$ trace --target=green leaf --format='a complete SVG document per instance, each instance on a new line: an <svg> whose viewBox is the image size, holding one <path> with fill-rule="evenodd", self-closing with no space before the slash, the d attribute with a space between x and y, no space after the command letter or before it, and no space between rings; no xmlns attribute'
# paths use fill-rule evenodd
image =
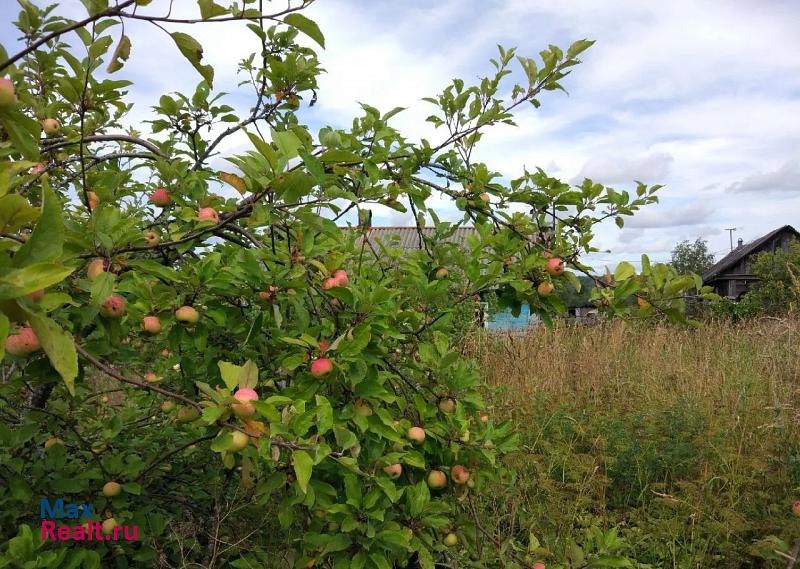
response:
<svg viewBox="0 0 800 569"><path fill-rule="evenodd" d="M200 43L196 39L189 35L181 32L175 32L170 34L180 51L195 68L205 80L209 87L213 87L214 70L211 65L203 65L200 63L203 56L203 49Z"/></svg>
<svg viewBox="0 0 800 569"><path fill-rule="evenodd" d="M226 386L229 390L233 390L239 385L239 378L243 367L227 362L221 361L218 364L222 378Z"/></svg>
<svg viewBox="0 0 800 569"><path fill-rule="evenodd" d="M91 285L91 292L90 297L92 302L95 306L99 306L113 293L116 276L112 273L108 271L103 271Z"/></svg>
<svg viewBox="0 0 800 569"><path fill-rule="evenodd" d="M623 281L628 279L635 275L635 268L630 263L623 261L617 265L614 274L614 281Z"/></svg>
<svg viewBox="0 0 800 569"><path fill-rule="evenodd" d="M31 205L24 197L16 194L10 194L0 197L0 233L9 233L13 232L19 228L30 223L38 218L40 214L39 210Z"/></svg>
<svg viewBox="0 0 800 569"><path fill-rule="evenodd" d="M571 59L586 50L596 42L592 40L583 39L575 42L568 48L567 55L567 59Z"/></svg>
<svg viewBox="0 0 800 569"><path fill-rule="evenodd" d="M17 252L14 257L13 263L15 267L19 267L40 262L49 262L57 260L62 254L64 238L64 225L61 210L62 210L60 201L47 183L44 183L42 191L43 204L40 218L29 239Z"/></svg>
<svg viewBox="0 0 800 569"><path fill-rule="evenodd" d="M258 369L255 363L248 359L242 367L238 382L238 386L241 388L253 388L256 386L258 379Z"/></svg>
<svg viewBox="0 0 800 569"><path fill-rule="evenodd" d="M94 15L104 11L108 9L108 0L82 0L82 2L86 8L90 15Z"/></svg>
<svg viewBox="0 0 800 569"><path fill-rule="evenodd" d="M298 154L298 150L302 145L300 139L291 131L277 131L273 129L272 134L273 141L276 145L283 156L288 159L296 157Z"/></svg>
<svg viewBox="0 0 800 569"><path fill-rule="evenodd" d="M78 372L77 354L72 336L60 328L56 322L46 316L32 312L28 312L28 321L38 337L40 342L52 365L61 376L70 394L74 396L74 381Z"/></svg>
<svg viewBox="0 0 800 569"><path fill-rule="evenodd" d="M59 283L72 273L75 269L49 263L37 263L12 271L0 279L0 300L20 297L43 288Z"/></svg>
<svg viewBox="0 0 800 569"><path fill-rule="evenodd" d="M36 165L36 163L22 160L16 161L5 161L0 164L0 196L7 194L11 188L11 182L12 178Z"/></svg>
<svg viewBox="0 0 800 569"><path fill-rule="evenodd" d="M292 453L292 462L297 480L298 484L303 492L306 493L311 476L313 464L313 460L308 453L302 450L294 450Z"/></svg>
<svg viewBox="0 0 800 569"><path fill-rule="evenodd" d="M289 25L296 28L300 31L308 36L324 48L325 46L325 41L324 36L316 23L308 18L298 13L293 13L288 15L284 18L284 22Z"/></svg>
<svg viewBox="0 0 800 569"><path fill-rule="evenodd" d="M202 19L206 20L218 16L227 14L229 12L225 8L217 4L211 0L198 0L198 5L200 9Z"/></svg>
<svg viewBox="0 0 800 569"><path fill-rule="evenodd" d="M37 162L40 160L40 154L38 140L40 132L40 126L38 122L14 110L0 111L0 123L3 127L16 150L20 152L25 159Z"/></svg>

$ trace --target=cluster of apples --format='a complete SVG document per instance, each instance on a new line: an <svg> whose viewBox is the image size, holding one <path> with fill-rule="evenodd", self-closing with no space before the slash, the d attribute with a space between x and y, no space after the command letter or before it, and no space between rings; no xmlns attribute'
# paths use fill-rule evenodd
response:
<svg viewBox="0 0 800 569"><path fill-rule="evenodd" d="M325 291L326 290L336 287L342 287L347 285L349 281L348 275L346 271L342 269L337 269L332 273L331 277L326 278L323 282L322 287Z"/></svg>
<svg viewBox="0 0 800 569"><path fill-rule="evenodd" d="M565 263L561 258L553 256L551 253L547 252L544 255L548 260L545 266L545 271L552 277L556 277L562 275L565 270ZM555 287L552 281L549 280L540 282L537 287L537 292L542 296L548 296L554 292Z"/></svg>
<svg viewBox="0 0 800 569"><path fill-rule="evenodd" d="M15 87L12 81L7 78L0 78L0 109L4 109L13 108L18 103ZM59 122L53 118L47 117L41 120L42 128L46 135L51 136L58 134L60 127Z"/></svg>

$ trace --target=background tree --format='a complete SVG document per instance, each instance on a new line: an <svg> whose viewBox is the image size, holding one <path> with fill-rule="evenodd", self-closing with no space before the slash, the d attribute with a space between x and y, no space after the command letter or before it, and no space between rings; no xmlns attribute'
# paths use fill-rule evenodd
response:
<svg viewBox="0 0 800 569"><path fill-rule="evenodd" d="M715 261L713 253L709 252L707 241L699 237L693 242L688 240L684 240L678 243L671 252L671 259L670 264L676 271L682 274L689 273L693 273L701 275L707 271L713 265Z"/></svg>
<svg viewBox="0 0 800 569"><path fill-rule="evenodd" d="M522 565L532 562L525 544L503 544L478 521L470 497L503 473L498 458L517 445L513 427L486 414L475 364L461 357L449 337L454 312L483 292L494 289L507 306L528 306L546 318L565 310L563 302L539 286L589 272L580 257L593 250L593 227L609 218L623 226L625 217L656 200L657 187L639 184L635 192L618 191L587 180L573 187L540 171L522 171L506 185L500 173L471 158L486 129L514 122L514 112L541 105L540 96L557 89L593 42L580 39L565 50L550 45L536 61L500 47L489 74L472 85L458 79L426 102L434 107L429 119L442 133L437 140L410 141L390 125L399 108L383 112L366 104L348 129L327 126L313 133L303 123L303 110L316 100L320 63L314 50L296 41L301 33L324 48L324 33L301 12L311 0L272 11L199 0L197 18L172 17L168 0L84 1L88 15L76 23L25 0L16 23L25 44L0 55L0 202L0 342L4 347L0 388L0 475L5 491L0 500L1 559L18 566L63 567L320 567L384 569L411 564L429 569L445 558L481 559L485 537ZM167 33L201 79L197 87L160 96L150 122L127 127L129 81L107 75L122 72L141 38L129 37L123 24L133 18ZM609 283L591 297L605 312L684 320L681 292L697 283L663 265L645 263L640 276L623 263ZM262 49L239 64L253 105L239 117L214 87L214 68L202 62L203 46L180 27L242 20L242 31L257 36ZM142 528L136 542L41 542L40 497L93 504L98 521ZM412 213L420 232L417 251L390 250L391 265L367 246L360 227L340 229L349 212L359 217L377 204ZM455 223L442 222L429 205L433 196L450 198L463 216ZM473 225L479 234L465 250L446 241L459 225ZM244 134L253 146L238 154L221 154L221 142L235 133ZM636 309L626 302L635 295L648 297L648 308ZM432 237L420 231L427 219L434 223ZM234 172L213 169L222 157Z"/></svg>
<svg viewBox="0 0 800 569"><path fill-rule="evenodd" d="M786 314L796 312L800 304L800 243L796 240L792 240L786 250L778 249L774 252L762 252L753 257L751 269L757 280L741 300L745 314Z"/></svg>

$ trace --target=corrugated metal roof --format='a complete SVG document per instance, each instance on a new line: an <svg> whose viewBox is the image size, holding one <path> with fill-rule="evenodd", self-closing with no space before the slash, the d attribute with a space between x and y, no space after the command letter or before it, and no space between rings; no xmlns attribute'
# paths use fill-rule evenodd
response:
<svg viewBox="0 0 800 569"><path fill-rule="evenodd" d="M421 245L418 229L414 226L408 227L393 226L395 227L371 227L366 235L368 242L375 246L382 242L385 246L399 247L406 251L410 251L420 249ZM478 236L477 229L470 227L461 227L455 229L454 233L449 237L445 238L443 242L454 243L466 248L467 240L470 236ZM422 233L427 237L433 237L435 234L435 229L431 227L421 228Z"/></svg>
<svg viewBox="0 0 800 569"><path fill-rule="evenodd" d="M746 256L757 251L762 246L767 243L778 234L786 230L791 231L796 237L800 238L800 234L790 225L786 225L772 231L761 237L753 241L735 249L711 267L702 277L704 282L711 280L730 267L737 263Z"/></svg>

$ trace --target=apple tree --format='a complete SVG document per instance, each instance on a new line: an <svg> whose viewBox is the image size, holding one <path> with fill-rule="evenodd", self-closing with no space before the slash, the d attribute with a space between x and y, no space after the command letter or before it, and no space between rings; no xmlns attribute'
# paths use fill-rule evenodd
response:
<svg viewBox="0 0 800 569"><path fill-rule="evenodd" d="M317 98L324 34L304 12L313 0L291 0L281 8L256 0L232 3L198 0L194 17L177 17L166 0L81 0L87 12L78 22L59 15L59 8L19 0L19 44L0 46L0 462L0 543L0 567L427 567L449 557L480 562L481 540L498 545L510 566L527 563L524 544L500 543L476 518L471 496L502 473L502 455L516 448L513 427L486 413L477 366L463 358L451 338L454 313L487 291L497 293L500 304L517 310L525 303L548 321L566 309L556 291L590 271L580 257L593 250L593 228L607 219L622 220L656 199L657 187L639 183L631 194L587 180L574 187L537 170L508 176L473 158L485 132L539 106L544 95L559 89L592 41L579 40L564 50L551 45L534 59L500 47L485 77L472 84L457 79L426 101L436 139L412 141L391 125L401 108L380 110L366 104L350 126L332 125L313 132L303 122ZM150 120L133 125L125 66L145 37L129 37L125 24L133 20L151 23L153 33L164 34L197 74L197 86L179 85L152 103ZM624 263L593 292L595 302L610 314L682 319L682 291L697 287L695 280L646 261L641 275ZM262 49L238 64L243 81L238 90L252 95L250 108L240 113L227 103L190 25L212 26L239 21L242 34L253 34ZM94 522L139 528L135 541L63 542L41 541L40 499L93 505ZM418 231L418 248L411 252L365 240L371 211L380 206L407 213ZM433 198L449 197L461 215L443 222L430 204ZM464 247L447 241L463 225L478 230ZM226 138L248 141L244 152L223 153Z"/></svg>

